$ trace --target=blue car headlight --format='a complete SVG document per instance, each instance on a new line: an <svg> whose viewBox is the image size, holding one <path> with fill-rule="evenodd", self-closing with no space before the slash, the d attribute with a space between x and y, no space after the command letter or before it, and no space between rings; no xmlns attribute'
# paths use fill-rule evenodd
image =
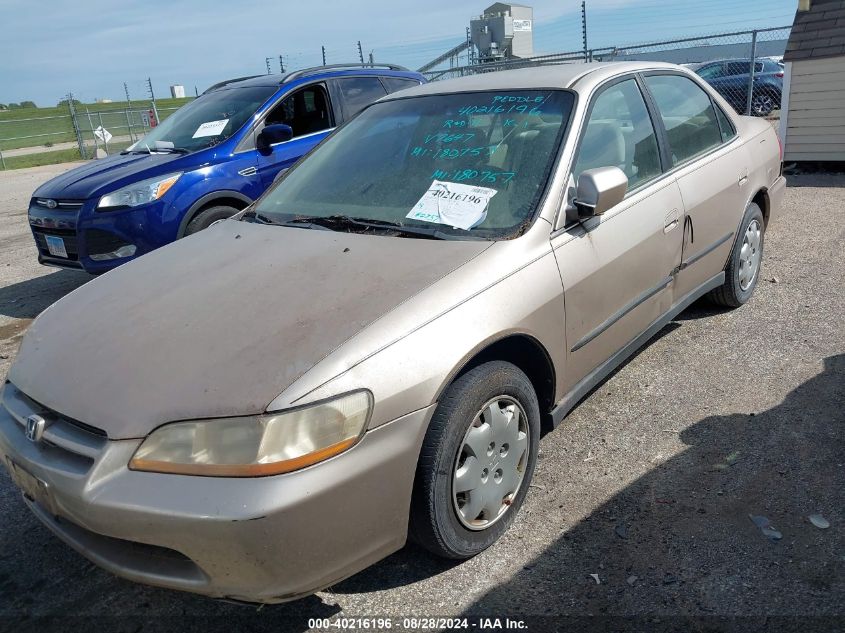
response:
<svg viewBox="0 0 845 633"><path fill-rule="evenodd" d="M134 183L102 197L97 206L99 211L130 207L134 207L160 199L166 192L170 190L182 175L181 172L149 179Z"/></svg>

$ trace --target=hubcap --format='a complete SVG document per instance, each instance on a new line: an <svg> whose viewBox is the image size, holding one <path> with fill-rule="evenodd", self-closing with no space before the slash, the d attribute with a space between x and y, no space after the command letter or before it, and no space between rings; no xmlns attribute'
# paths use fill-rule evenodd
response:
<svg viewBox="0 0 845 633"><path fill-rule="evenodd" d="M508 396L499 396L487 402L475 417L464 438L455 460L452 488L453 503L459 520L467 528L473 530L484 530L504 516L522 485L528 460L529 440L529 430L527 417L519 402Z"/></svg>
<svg viewBox="0 0 845 633"><path fill-rule="evenodd" d="M756 278L759 268L762 255L761 240L761 227L756 219L749 224L744 236L739 259L739 280L741 291L746 291L752 284Z"/></svg>

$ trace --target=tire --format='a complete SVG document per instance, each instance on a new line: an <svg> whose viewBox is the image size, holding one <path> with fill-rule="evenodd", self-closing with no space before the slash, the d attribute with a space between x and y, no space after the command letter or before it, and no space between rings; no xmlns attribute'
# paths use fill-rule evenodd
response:
<svg viewBox="0 0 845 633"><path fill-rule="evenodd" d="M228 218L239 212L239 209L233 207L220 205L222 206L214 206L203 209L196 214L190 221L186 227L184 236L191 235L207 228L216 221Z"/></svg>
<svg viewBox="0 0 845 633"><path fill-rule="evenodd" d="M750 299L759 280L764 244L765 225L762 212L757 204L751 203L746 211L725 269L726 282L707 296L716 304L732 308L740 307Z"/></svg>
<svg viewBox="0 0 845 633"><path fill-rule="evenodd" d="M479 365L460 376L446 389L434 414L424 440L418 464L412 497L409 532L412 540L436 555L452 559L468 559L495 543L511 525L526 496L536 463L540 431L540 412L535 390L526 375L514 365L498 360ZM467 492L455 492L460 473L482 473L474 490ZM479 451L482 461L473 462L469 442L483 447ZM475 514L479 503L495 509ZM504 418L499 417L491 407L495 407ZM470 470L471 463L480 467Z"/></svg>
<svg viewBox="0 0 845 633"><path fill-rule="evenodd" d="M762 117L768 116L771 112L780 107L780 102L775 100L775 95L768 91L762 91L754 94L752 97L751 112L753 116Z"/></svg>

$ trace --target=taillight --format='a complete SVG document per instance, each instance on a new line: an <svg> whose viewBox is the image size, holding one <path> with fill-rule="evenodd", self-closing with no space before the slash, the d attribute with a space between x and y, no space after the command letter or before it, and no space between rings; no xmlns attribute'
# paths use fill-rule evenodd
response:
<svg viewBox="0 0 845 633"><path fill-rule="evenodd" d="M779 73L775 73L775 76L779 78L783 78L784 77L784 73L782 72L777 72Z"/></svg>

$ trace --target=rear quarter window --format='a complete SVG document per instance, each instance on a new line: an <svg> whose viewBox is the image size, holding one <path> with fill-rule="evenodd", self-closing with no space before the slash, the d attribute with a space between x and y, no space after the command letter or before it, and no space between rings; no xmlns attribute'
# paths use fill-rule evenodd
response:
<svg viewBox="0 0 845 633"><path fill-rule="evenodd" d="M416 80L394 77L382 77L381 79L383 84L389 94L408 88L420 85L420 82Z"/></svg>

